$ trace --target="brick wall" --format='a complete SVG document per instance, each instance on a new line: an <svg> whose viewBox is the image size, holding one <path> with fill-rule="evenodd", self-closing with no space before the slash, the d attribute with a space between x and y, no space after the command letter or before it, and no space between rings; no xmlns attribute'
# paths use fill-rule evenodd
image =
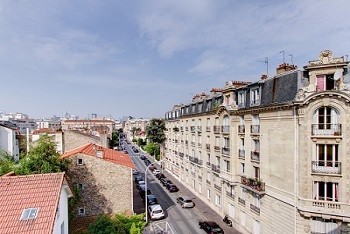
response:
<svg viewBox="0 0 350 234"><path fill-rule="evenodd" d="M83 184L83 189L81 192L81 201L78 207L85 207L85 216L93 216L102 213L116 213L123 212L132 213L132 177L131 168L130 168L106 161L100 158L81 154L69 157L72 162L67 173L67 177L69 182L72 187L77 187L79 183ZM83 165L77 165L77 158L83 158ZM78 215L78 209L76 213Z"/></svg>

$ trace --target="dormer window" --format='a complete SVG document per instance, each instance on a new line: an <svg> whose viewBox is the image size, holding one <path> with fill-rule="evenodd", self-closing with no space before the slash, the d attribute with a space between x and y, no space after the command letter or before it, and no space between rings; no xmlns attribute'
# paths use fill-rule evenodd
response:
<svg viewBox="0 0 350 234"><path fill-rule="evenodd" d="M326 75L317 75L316 78L316 90L319 91L329 90L333 90L335 89L335 85L334 74L330 74Z"/></svg>
<svg viewBox="0 0 350 234"><path fill-rule="evenodd" d="M260 103L260 93L259 88L255 88L253 89L252 89L250 93L251 93L250 98L251 102L251 106L259 105Z"/></svg>
<svg viewBox="0 0 350 234"><path fill-rule="evenodd" d="M20 220L27 220L34 219L36 218L38 214L38 210L40 209L36 208L26 208L28 209L24 209L21 215Z"/></svg>
<svg viewBox="0 0 350 234"><path fill-rule="evenodd" d="M242 91L238 92L238 94L237 103L238 107L245 107L245 91Z"/></svg>

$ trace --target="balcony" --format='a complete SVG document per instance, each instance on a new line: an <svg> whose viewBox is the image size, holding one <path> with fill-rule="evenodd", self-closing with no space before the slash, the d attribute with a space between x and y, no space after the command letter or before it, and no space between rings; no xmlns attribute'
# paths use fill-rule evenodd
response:
<svg viewBox="0 0 350 234"><path fill-rule="evenodd" d="M196 164L201 166L202 164L203 166L203 161L198 158L194 157L191 157L190 155L189 160L189 161Z"/></svg>
<svg viewBox="0 0 350 234"><path fill-rule="evenodd" d="M211 163L210 162L206 162L206 166L209 167L211 167Z"/></svg>
<svg viewBox="0 0 350 234"><path fill-rule="evenodd" d="M191 146L194 147L196 146L195 142L191 142Z"/></svg>
<svg viewBox="0 0 350 234"><path fill-rule="evenodd" d="M202 132L202 127L201 126L197 126L197 132L200 133Z"/></svg>
<svg viewBox="0 0 350 234"><path fill-rule="evenodd" d="M210 151L210 144L206 144L206 150L209 151Z"/></svg>
<svg viewBox="0 0 350 234"><path fill-rule="evenodd" d="M185 127L185 131L188 131L188 127Z"/></svg>
<svg viewBox="0 0 350 234"><path fill-rule="evenodd" d="M242 176L241 177L241 184L245 185L246 187L247 188L252 190L260 194L264 194L265 192L265 183L253 178L249 178Z"/></svg>
<svg viewBox="0 0 350 234"><path fill-rule="evenodd" d="M329 201L321 200L315 200L302 198L298 198L298 209L302 211L308 212L312 211L313 212L326 214L330 214L336 216L347 216L350 212L350 205L346 203L342 202Z"/></svg>
<svg viewBox="0 0 350 234"><path fill-rule="evenodd" d="M184 128L182 127L180 127L180 131L183 132L184 130Z"/></svg>
<svg viewBox="0 0 350 234"><path fill-rule="evenodd" d="M259 134L260 132L260 125L251 125L251 134Z"/></svg>
<svg viewBox="0 0 350 234"><path fill-rule="evenodd" d="M245 200L239 197L238 198L238 202L244 206L245 206Z"/></svg>
<svg viewBox="0 0 350 234"><path fill-rule="evenodd" d="M240 134L244 134L245 132L245 125L239 125L238 128L238 133Z"/></svg>
<svg viewBox="0 0 350 234"><path fill-rule="evenodd" d="M239 149L239 154L238 155L239 159L243 159L244 161L245 157L245 150L243 149Z"/></svg>
<svg viewBox="0 0 350 234"><path fill-rule="evenodd" d="M212 171L218 173L220 173L220 166L212 164L211 167Z"/></svg>
<svg viewBox="0 0 350 234"><path fill-rule="evenodd" d="M250 209L254 211L255 213L260 214L260 208L252 204L250 204Z"/></svg>
<svg viewBox="0 0 350 234"><path fill-rule="evenodd" d="M341 174L341 162L333 161L312 161L312 173L329 174Z"/></svg>
<svg viewBox="0 0 350 234"><path fill-rule="evenodd" d="M202 147L202 143L198 143L198 148L201 148Z"/></svg>
<svg viewBox="0 0 350 234"><path fill-rule="evenodd" d="M318 135L327 136L340 136L342 135L341 124L312 124L312 136L320 136Z"/></svg>
<svg viewBox="0 0 350 234"><path fill-rule="evenodd" d="M179 155L182 159L184 157L184 153L180 152Z"/></svg>
<svg viewBox="0 0 350 234"><path fill-rule="evenodd" d="M206 132L210 132L211 131L211 127L210 126L206 126Z"/></svg>
<svg viewBox="0 0 350 234"><path fill-rule="evenodd" d="M206 183L210 185L212 183L208 180L206 180Z"/></svg>
<svg viewBox="0 0 350 234"><path fill-rule="evenodd" d="M230 152L230 148L226 147L222 147L222 154L228 156L229 156Z"/></svg>
<svg viewBox="0 0 350 234"><path fill-rule="evenodd" d="M230 132L230 126L228 125L223 125L225 126L221 126L221 130L223 134L229 134Z"/></svg>
<svg viewBox="0 0 350 234"><path fill-rule="evenodd" d="M218 152L219 150L220 152L220 146L214 146L214 150Z"/></svg>
<svg viewBox="0 0 350 234"><path fill-rule="evenodd" d="M221 191L222 187L218 185L214 184L214 188L220 191Z"/></svg>
<svg viewBox="0 0 350 234"><path fill-rule="evenodd" d="M219 134L220 132L220 126L213 126L213 129L214 133Z"/></svg>
<svg viewBox="0 0 350 234"><path fill-rule="evenodd" d="M256 151L251 151L251 161L258 162L260 162L260 152L255 150Z"/></svg>
<svg viewBox="0 0 350 234"><path fill-rule="evenodd" d="M190 129L191 129L191 133L195 133L196 129L195 126L191 126Z"/></svg>
<svg viewBox="0 0 350 234"><path fill-rule="evenodd" d="M234 200L235 198L235 196L232 192L226 191L226 196L229 197Z"/></svg>

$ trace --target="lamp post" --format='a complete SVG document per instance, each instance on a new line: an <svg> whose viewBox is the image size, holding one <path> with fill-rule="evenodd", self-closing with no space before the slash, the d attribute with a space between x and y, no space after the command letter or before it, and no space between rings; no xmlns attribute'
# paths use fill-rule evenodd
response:
<svg viewBox="0 0 350 234"><path fill-rule="evenodd" d="M145 218L146 224L147 226L148 220L148 211L147 202L148 204L147 195L147 173L150 167L151 166L156 162L152 162L154 163L149 164L146 169L145 172L145 214L146 220ZM162 162L163 160L161 160L157 162L163 163Z"/></svg>

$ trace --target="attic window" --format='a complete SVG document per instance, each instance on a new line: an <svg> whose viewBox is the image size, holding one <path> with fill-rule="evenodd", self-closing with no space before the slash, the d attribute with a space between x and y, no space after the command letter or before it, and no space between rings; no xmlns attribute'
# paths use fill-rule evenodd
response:
<svg viewBox="0 0 350 234"><path fill-rule="evenodd" d="M78 158L77 161L78 166L79 165L83 165L83 159L82 158Z"/></svg>
<svg viewBox="0 0 350 234"><path fill-rule="evenodd" d="M35 219L37 217L38 211L40 209L36 208L26 208L28 209L24 209L21 215L20 220L26 220Z"/></svg>

